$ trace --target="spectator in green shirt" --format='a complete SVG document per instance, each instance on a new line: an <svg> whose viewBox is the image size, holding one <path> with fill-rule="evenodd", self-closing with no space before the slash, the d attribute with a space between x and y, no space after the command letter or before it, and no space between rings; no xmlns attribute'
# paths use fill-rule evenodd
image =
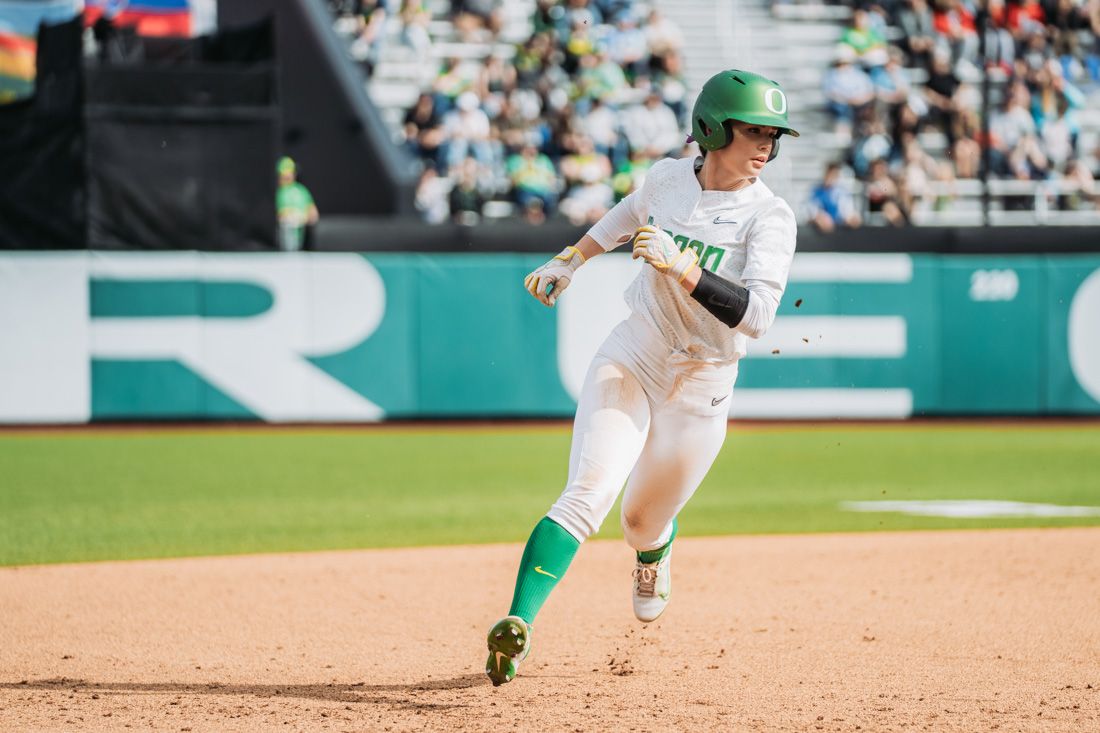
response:
<svg viewBox="0 0 1100 733"><path fill-rule="evenodd" d="M556 170L550 159L531 144L526 144L520 154L515 154L509 157L506 167L516 200L530 222L541 222L545 215L553 212L557 204L558 178Z"/></svg>
<svg viewBox="0 0 1100 733"><path fill-rule="evenodd" d="M641 188L646 174L654 161L645 155L643 151L631 151L630 159L624 162L615 173L612 179L612 186L615 196L616 203L631 193Z"/></svg>
<svg viewBox="0 0 1100 733"><path fill-rule="evenodd" d="M582 96L592 99L600 99L604 101L612 101L629 86L625 75L621 67L610 59L606 51L601 50L593 53L580 56L580 70L578 76L578 91Z"/></svg>
<svg viewBox="0 0 1100 733"><path fill-rule="evenodd" d="M854 50L861 64L871 75L873 80L879 69L885 65L888 59L887 46L886 40L880 30L874 26L870 13L866 10L857 8L852 14L852 26L846 29L841 38L841 43L845 44Z"/></svg>
<svg viewBox="0 0 1100 733"><path fill-rule="evenodd" d="M276 204L279 229L279 247L287 251L296 251L302 249L307 227L316 224L319 218L318 210L308 189L296 180L296 165L292 159L284 156L277 164L277 168L279 184L276 195Z"/></svg>

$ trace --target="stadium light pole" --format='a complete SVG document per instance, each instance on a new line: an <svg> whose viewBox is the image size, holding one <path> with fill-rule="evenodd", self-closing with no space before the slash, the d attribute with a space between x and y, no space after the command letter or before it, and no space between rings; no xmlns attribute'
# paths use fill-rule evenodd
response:
<svg viewBox="0 0 1100 733"><path fill-rule="evenodd" d="M976 22L979 38L979 58L981 78L981 100L980 104L982 144L980 169L982 225L986 227L990 226L990 211L991 201L988 182L991 163L990 136L990 85L987 37L989 22L988 0L980 0L977 7Z"/></svg>

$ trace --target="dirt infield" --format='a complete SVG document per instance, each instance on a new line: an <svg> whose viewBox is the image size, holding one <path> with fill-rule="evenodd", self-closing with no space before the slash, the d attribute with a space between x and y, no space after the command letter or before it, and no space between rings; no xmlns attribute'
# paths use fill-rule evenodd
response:
<svg viewBox="0 0 1100 733"><path fill-rule="evenodd" d="M520 545L196 559L0 569L0 730L147 729L174 731L333 730L500 730L1053 731L1100 731L1100 528L679 539L672 604L659 622L643 627L629 611L631 553L619 542L589 542L537 621L533 652L514 683L494 690L483 675L485 631L508 606Z"/></svg>

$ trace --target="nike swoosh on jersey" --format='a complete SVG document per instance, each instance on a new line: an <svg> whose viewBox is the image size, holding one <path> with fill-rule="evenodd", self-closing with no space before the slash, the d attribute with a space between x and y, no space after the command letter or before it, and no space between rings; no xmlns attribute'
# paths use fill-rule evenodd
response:
<svg viewBox="0 0 1100 733"><path fill-rule="evenodd" d="M550 577L554 579L558 579L557 576L542 569L541 566L536 566L534 569L536 573L542 574Z"/></svg>
<svg viewBox="0 0 1100 733"><path fill-rule="evenodd" d="M721 219L720 215L713 218L713 224L737 224L736 220Z"/></svg>
<svg viewBox="0 0 1100 733"><path fill-rule="evenodd" d="M723 402L729 395L725 395L720 398L713 398L712 401L712 406L716 406Z"/></svg>

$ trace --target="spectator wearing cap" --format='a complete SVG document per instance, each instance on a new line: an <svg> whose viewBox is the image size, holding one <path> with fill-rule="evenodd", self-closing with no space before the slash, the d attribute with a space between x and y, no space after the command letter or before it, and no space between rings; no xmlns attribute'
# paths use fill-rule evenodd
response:
<svg viewBox="0 0 1100 733"><path fill-rule="evenodd" d="M678 120L670 108L664 104L659 93L651 89L641 104L632 105L623 112L623 127L632 150L643 150L648 157L661 158L678 149L684 137Z"/></svg>
<svg viewBox="0 0 1100 733"><path fill-rule="evenodd" d="M841 164L833 162L827 165L822 180L812 191L807 205L810 222L821 232L830 233L839 228L858 228L861 224L861 220L853 204L853 197L849 189L841 180Z"/></svg>
<svg viewBox="0 0 1100 733"><path fill-rule="evenodd" d="M276 204L280 250L295 251L303 249L308 227L315 225L319 219L319 213L311 194L303 184L297 181L297 168L295 162L289 157L284 156L277 162L278 185L276 196Z"/></svg>
<svg viewBox="0 0 1100 733"><path fill-rule="evenodd" d="M482 164L490 164L492 155L489 145L490 125L488 117L480 107L476 92L468 91L460 95L456 102L456 108L445 115L443 119L443 128L446 139L444 157L449 171L456 171L464 159L471 155Z"/></svg>
<svg viewBox="0 0 1100 733"><path fill-rule="evenodd" d="M853 126L857 112L871 104L875 98L875 88L869 76L855 64L856 52L847 44L839 44L836 48L832 67L826 73L823 80L823 90L828 109L836 122L836 134L845 140L850 140Z"/></svg>
<svg viewBox="0 0 1100 733"><path fill-rule="evenodd" d="M607 36L606 45L610 60L622 68L629 78L648 72L650 56L645 33L638 26L637 20L631 11L625 9L616 16L614 30Z"/></svg>

